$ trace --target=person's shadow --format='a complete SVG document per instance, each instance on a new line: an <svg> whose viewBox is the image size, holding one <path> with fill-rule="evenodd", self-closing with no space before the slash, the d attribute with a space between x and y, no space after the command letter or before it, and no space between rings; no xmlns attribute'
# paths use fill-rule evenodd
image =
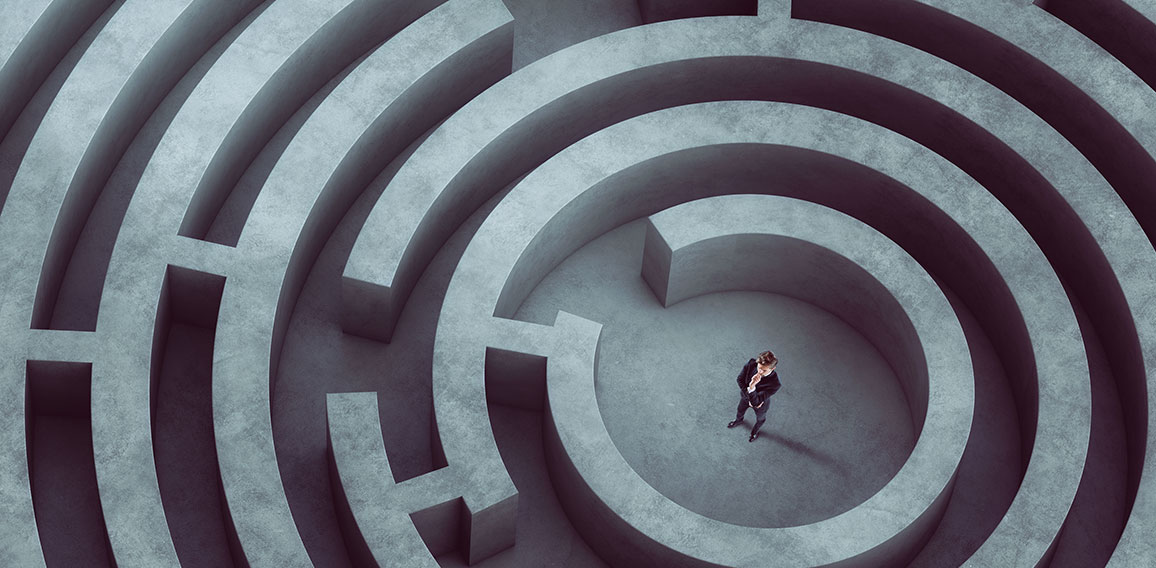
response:
<svg viewBox="0 0 1156 568"><path fill-rule="evenodd" d="M850 473L846 464L826 452L822 452L810 447L799 441L790 439L773 432L760 432L760 438L765 438L775 441L795 453L805 456L834 471L841 477L847 477Z"/></svg>

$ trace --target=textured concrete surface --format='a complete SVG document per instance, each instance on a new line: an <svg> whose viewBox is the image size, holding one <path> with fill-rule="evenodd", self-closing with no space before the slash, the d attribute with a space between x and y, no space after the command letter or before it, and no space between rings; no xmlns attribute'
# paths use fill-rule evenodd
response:
<svg viewBox="0 0 1156 568"><path fill-rule="evenodd" d="M572 566L769 565L1138 567L1156 565L1156 396L1156 89L1156 3L1146 0L941 1L937 0L422 0L12 0L0 3L0 506L0 566ZM766 347L780 355L783 386L757 443L728 428L737 366ZM765 232L787 220L806 243ZM953 430L936 421L943 407L959 411ZM798 202L795 218L769 204ZM782 262L748 266L771 251ZM954 349L929 349L948 334Z"/></svg>

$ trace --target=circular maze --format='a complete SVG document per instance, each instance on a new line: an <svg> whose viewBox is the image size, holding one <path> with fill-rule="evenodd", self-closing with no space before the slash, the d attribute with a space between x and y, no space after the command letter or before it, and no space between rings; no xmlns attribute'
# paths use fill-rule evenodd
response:
<svg viewBox="0 0 1156 568"><path fill-rule="evenodd" d="M1156 411L1156 3L1149 0L636 0L13 0L0 7L0 460L0 566L683 566L1146 567L1156 565ZM731 430L739 368L765 348L777 353L782 384L759 437L747 441L752 419Z"/></svg>

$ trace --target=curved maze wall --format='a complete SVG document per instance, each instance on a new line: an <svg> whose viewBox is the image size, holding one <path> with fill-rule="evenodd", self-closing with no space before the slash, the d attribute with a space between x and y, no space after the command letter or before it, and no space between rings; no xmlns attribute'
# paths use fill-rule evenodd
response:
<svg viewBox="0 0 1156 568"><path fill-rule="evenodd" d="M1156 439L1152 436L1156 343L1156 3L1146 0L878 0L535 2L523 0L14 0L0 6L0 512L0 566L1156 566ZM733 375L749 355L775 349L784 383L759 439L725 428L737 400Z"/></svg>

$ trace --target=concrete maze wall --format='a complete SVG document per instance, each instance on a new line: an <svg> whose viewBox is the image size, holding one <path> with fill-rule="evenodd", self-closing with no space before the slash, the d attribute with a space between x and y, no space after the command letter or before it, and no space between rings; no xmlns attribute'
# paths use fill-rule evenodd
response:
<svg viewBox="0 0 1156 568"><path fill-rule="evenodd" d="M1156 2L1149 0L701 0L4 0L0 15L0 566L517 566L1032 566L1156 567L1156 91ZM732 430L741 365L763 349L776 351L782 383L760 436L748 442L754 414Z"/></svg>

